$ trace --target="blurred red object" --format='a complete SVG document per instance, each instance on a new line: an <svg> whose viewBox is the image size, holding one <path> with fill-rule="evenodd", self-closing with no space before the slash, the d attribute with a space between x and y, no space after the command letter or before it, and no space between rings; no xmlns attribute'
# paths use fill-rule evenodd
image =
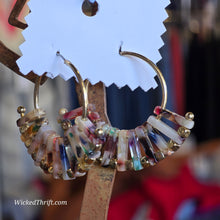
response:
<svg viewBox="0 0 220 220"><path fill-rule="evenodd" d="M139 188L135 188L113 199L111 202L109 210L108 220L116 220L118 219L123 220L136 219L135 216L137 216L144 204L146 208L145 213L145 219L158 220L170 220L174 219L176 213L179 208L183 202L189 199L194 199L197 203L196 211L202 211L208 210L220 204L220 187L216 185L208 185L202 184L196 180L196 178L192 175L190 170L187 165L183 165L180 170L179 174L173 178L169 179L161 179L160 177L152 176L143 181Z"/></svg>

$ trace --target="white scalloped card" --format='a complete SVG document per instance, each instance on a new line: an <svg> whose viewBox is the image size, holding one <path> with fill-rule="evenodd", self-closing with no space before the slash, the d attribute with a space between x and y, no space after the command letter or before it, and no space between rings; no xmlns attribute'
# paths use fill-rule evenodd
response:
<svg viewBox="0 0 220 220"><path fill-rule="evenodd" d="M157 86L157 84L154 78L155 73L147 64L140 60L130 57L123 57L119 55L119 48L122 43L122 49L128 51L140 53L150 59L155 63L162 59L158 50L164 45L161 36L166 30L162 22L167 18L165 7L171 2L167 0L97 0L98 8L96 15L90 17L84 14L82 10L83 0L31 0L28 4L30 8L31 12L25 19L29 26L22 33L26 41L19 47L23 55L17 62L21 72L25 75L31 71L39 75L48 72L48 76L53 78L59 75L66 80L75 75L63 62L60 57L56 56L56 52L58 51L75 65L84 79L89 79L93 85L101 80L107 87L113 83L120 87L127 85L133 90L139 86L146 91Z"/></svg>

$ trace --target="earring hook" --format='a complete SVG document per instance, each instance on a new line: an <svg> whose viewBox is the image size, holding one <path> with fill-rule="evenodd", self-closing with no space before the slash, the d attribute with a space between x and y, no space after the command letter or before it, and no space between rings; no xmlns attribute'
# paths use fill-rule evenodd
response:
<svg viewBox="0 0 220 220"><path fill-rule="evenodd" d="M57 51L56 55L61 57L63 59L65 64L70 67L75 74L77 78L80 85L81 89L83 93L83 113L82 117L84 120L87 116L88 102L88 83L90 82L86 82L86 86L79 72L75 66L68 60L67 60L61 55L59 51Z"/></svg>
<svg viewBox="0 0 220 220"><path fill-rule="evenodd" d="M154 70L156 72L160 82L162 90L162 97L161 108L164 109L165 109L167 102L167 87L166 82L163 76L163 75L157 66L150 60L144 56L140 54L133 52L126 51L122 51L122 46L120 46L119 50L119 54L122 56L133 56L141 59L149 64Z"/></svg>
<svg viewBox="0 0 220 220"><path fill-rule="evenodd" d="M35 83L34 92L34 109L36 109L36 110L40 108L39 105L39 89L42 77L43 76L38 76Z"/></svg>

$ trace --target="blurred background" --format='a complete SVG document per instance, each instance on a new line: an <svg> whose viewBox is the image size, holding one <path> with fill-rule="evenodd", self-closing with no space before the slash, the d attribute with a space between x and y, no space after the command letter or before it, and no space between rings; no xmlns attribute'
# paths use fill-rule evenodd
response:
<svg viewBox="0 0 220 220"><path fill-rule="evenodd" d="M146 219L157 220L216 219L220 219L220 121L219 116L220 74L220 0L173 0L166 10L169 16L165 23L167 30L162 37L165 44L160 50L163 59L157 64L165 76L168 87L168 109L182 115L189 111L195 113L195 126L190 137L176 154L164 160L154 167L138 172L129 172L117 174L108 216L109 220L126 219L139 220ZM54 180L36 167L20 140L19 130L16 126L16 121L19 117L16 110L19 105L25 106L29 112L33 109L32 101L33 84L16 74L0 63L0 182L0 219L20 220L45 219L78 219L86 177L71 181L64 181ZM113 85L107 88L107 99L108 115L113 126L129 129L142 124L152 112L155 106L159 104L161 99L160 87L145 93L139 88L132 92L127 86L120 89ZM64 81L60 77L53 80L49 80L42 86L40 100L41 106L46 110L51 126L59 133L59 128L56 122L56 118L60 108L65 107L69 110L78 106L75 90L74 80ZM0 40L12 50L21 55L18 46L24 41L21 31L9 25L7 19L16 0L0 0ZM27 200L43 199L64 200L68 201L68 206L16 206L13 201L17 199ZM22 13L21 18L29 12L26 6Z"/></svg>

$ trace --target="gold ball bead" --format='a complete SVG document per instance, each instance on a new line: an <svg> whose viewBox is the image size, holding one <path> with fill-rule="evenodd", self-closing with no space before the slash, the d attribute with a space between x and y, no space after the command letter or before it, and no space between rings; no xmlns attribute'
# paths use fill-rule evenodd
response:
<svg viewBox="0 0 220 220"><path fill-rule="evenodd" d="M61 125L63 130L66 130L71 127L71 123L68 121L66 121L61 124L63 125Z"/></svg>
<svg viewBox="0 0 220 220"><path fill-rule="evenodd" d="M29 139L25 141L25 144L26 148L29 148L32 142L32 139L30 137Z"/></svg>
<svg viewBox="0 0 220 220"><path fill-rule="evenodd" d="M26 112L26 108L22 106L20 106L17 108L17 112L22 116L24 116L25 112Z"/></svg>
<svg viewBox="0 0 220 220"><path fill-rule="evenodd" d="M104 133L103 129L100 128L95 130L97 131L95 132L98 137L99 135L99 137L103 135Z"/></svg>
<svg viewBox="0 0 220 220"><path fill-rule="evenodd" d="M185 138L189 137L190 133L191 133L190 130L184 127L181 127L178 129L178 133L181 137Z"/></svg>
<svg viewBox="0 0 220 220"><path fill-rule="evenodd" d="M180 145L179 145L172 140L169 140L167 146L168 144L168 148L173 151L177 151L180 147Z"/></svg>
<svg viewBox="0 0 220 220"><path fill-rule="evenodd" d="M102 148L102 144L96 144L95 146L97 150Z"/></svg>
<svg viewBox="0 0 220 220"><path fill-rule="evenodd" d="M150 163L147 157L145 156L141 158L141 163L144 168L146 168L150 166Z"/></svg>
<svg viewBox="0 0 220 220"><path fill-rule="evenodd" d="M48 172L51 174L53 174L53 167L52 166L48 168Z"/></svg>
<svg viewBox="0 0 220 220"><path fill-rule="evenodd" d="M147 163L149 162L147 157L145 156L141 158L141 162L142 164Z"/></svg>
<svg viewBox="0 0 220 220"><path fill-rule="evenodd" d="M65 108L61 108L59 111L59 115L63 115L69 111Z"/></svg>
<svg viewBox="0 0 220 220"><path fill-rule="evenodd" d="M46 160L41 160L40 165L41 169L44 169L42 170L48 171L49 166L47 162L44 161Z"/></svg>
<svg viewBox="0 0 220 220"><path fill-rule="evenodd" d="M92 165L94 163L95 159L91 158L89 158L86 154L84 157L84 161L86 164L87 165Z"/></svg>
<svg viewBox="0 0 220 220"><path fill-rule="evenodd" d="M88 166L85 165L87 164L78 164L77 169L78 172L81 173L85 173L83 172L88 171Z"/></svg>
<svg viewBox="0 0 220 220"><path fill-rule="evenodd" d="M70 178L74 178L74 174L72 170L70 169L67 170L67 174Z"/></svg>
<svg viewBox="0 0 220 220"><path fill-rule="evenodd" d="M187 112L189 113L186 113L185 118L188 120L192 120L190 121L194 120L194 114L191 112Z"/></svg>

